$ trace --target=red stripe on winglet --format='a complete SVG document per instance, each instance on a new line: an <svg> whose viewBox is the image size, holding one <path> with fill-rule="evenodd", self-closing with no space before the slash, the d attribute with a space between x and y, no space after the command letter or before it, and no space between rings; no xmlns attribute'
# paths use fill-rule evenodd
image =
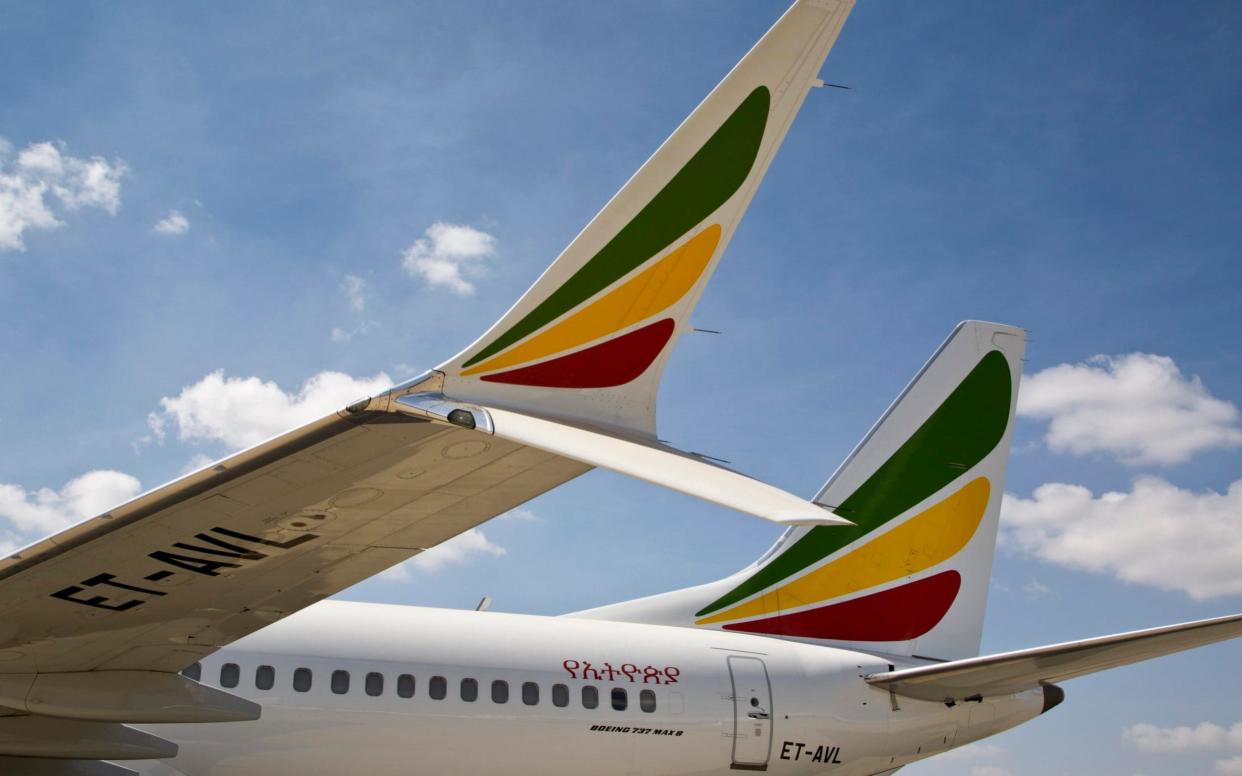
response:
<svg viewBox="0 0 1242 776"><path fill-rule="evenodd" d="M644 372L661 352L674 332L674 320L664 319L619 337L571 354L530 366L481 377L483 381L530 386L564 388L600 388L618 386L632 381Z"/></svg>
<svg viewBox="0 0 1242 776"><path fill-rule="evenodd" d="M937 625L952 605L960 588L961 576L955 571L947 571L915 582L841 603L776 617L726 625L725 629L755 633L843 641L893 642L910 640L925 634Z"/></svg>

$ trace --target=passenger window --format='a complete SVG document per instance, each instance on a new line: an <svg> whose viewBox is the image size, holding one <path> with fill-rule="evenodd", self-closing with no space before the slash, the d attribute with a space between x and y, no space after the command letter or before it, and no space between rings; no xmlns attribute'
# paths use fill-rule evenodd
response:
<svg viewBox="0 0 1242 776"><path fill-rule="evenodd" d="M183 670L181 674L185 677L194 681L198 681L201 679L202 669L201 663L197 662Z"/></svg>
<svg viewBox="0 0 1242 776"><path fill-rule="evenodd" d="M430 681L429 688L430 697L435 700L442 700L446 697L447 691L447 684L446 679L442 676L433 676Z"/></svg>
<svg viewBox="0 0 1242 776"><path fill-rule="evenodd" d="M398 677L397 686L397 693L400 698L410 698L414 696L415 692L415 679L412 675L406 674L402 674Z"/></svg>
<svg viewBox="0 0 1242 776"><path fill-rule="evenodd" d="M590 685L582 686L581 698L583 707L587 709L594 709L598 707L599 701L598 689L594 686Z"/></svg>
<svg viewBox="0 0 1242 776"><path fill-rule="evenodd" d="M569 690L567 686L563 684L554 684L552 688L552 701L554 706L559 707L564 707L568 705L569 701Z"/></svg>
<svg viewBox="0 0 1242 776"><path fill-rule="evenodd" d="M382 695L384 687L384 678L381 673L371 672L366 675L364 688L367 695L374 697Z"/></svg>
<svg viewBox="0 0 1242 776"><path fill-rule="evenodd" d="M271 690L274 685L274 667L267 665L261 665L256 668L255 679L255 685L258 690Z"/></svg>
<svg viewBox="0 0 1242 776"><path fill-rule="evenodd" d="M625 711L628 705L628 697L626 689L619 687L614 687L611 692L611 700L612 708L617 711Z"/></svg>
<svg viewBox="0 0 1242 776"><path fill-rule="evenodd" d="M308 692L312 686L312 673L310 669L301 666L294 671L292 685L294 690L298 692Z"/></svg>
<svg viewBox="0 0 1242 776"><path fill-rule="evenodd" d="M509 698L509 686L506 680L494 680L491 686L491 697L493 702L499 704L504 704L508 702Z"/></svg>
<svg viewBox="0 0 1242 776"><path fill-rule="evenodd" d="M234 663L226 663L221 666L220 675L220 683L222 687L229 688L233 688L238 685L240 676L240 670L238 665Z"/></svg>
<svg viewBox="0 0 1242 776"><path fill-rule="evenodd" d="M533 706L538 704L539 700L539 687L537 683L531 682L525 682L522 686L522 700L525 705Z"/></svg>
<svg viewBox="0 0 1242 776"><path fill-rule="evenodd" d="M350 684L350 675L348 671L342 670L334 670L331 676L330 687L334 694L342 695L348 693Z"/></svg>
<svg viewBox="0 0 1242 776"><path fill-rule="evenodd" d="M652 713L656 710L656 697L654 691L647 689L640 691L640 707L643 712Z"/></svg>
<svg viewBox="0 0 1242 776"><path fill-rule="evenodd" d="M466 702L473 702L477 700L478 694L478 685L477 680L470 678L463 678L460 684L460 695L462 700Z"/></svg>

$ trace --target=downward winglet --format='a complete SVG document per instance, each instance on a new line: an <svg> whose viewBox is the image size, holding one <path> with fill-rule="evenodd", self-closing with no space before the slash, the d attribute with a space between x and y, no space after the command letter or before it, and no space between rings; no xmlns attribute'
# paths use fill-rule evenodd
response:
<svg viewBox="0 0 1242 776"><path fill-rule="evenodd" d="M389 407L421 417L476 429L510 441L593 466L607 469L690 495L785 526L818 526L851 525L849 521L835 515L824 507L747 476L670 447L632 438L628 438L514 411L457 402L438 393L416 391L392 397Z"/></svg>
<svg viewBox="0 0 1242 776"><path fill-rule="evenodd" d="M628 475L786 526L851 525L849 521L835 515L823 507L750 477L671 448L646 444L505 410L490 409L496 435L575 460Z"/></svg>

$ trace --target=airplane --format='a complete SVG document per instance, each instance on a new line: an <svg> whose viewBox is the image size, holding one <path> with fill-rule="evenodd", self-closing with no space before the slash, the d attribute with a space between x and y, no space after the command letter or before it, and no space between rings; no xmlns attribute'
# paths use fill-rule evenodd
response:
<svg viewBox="0 0 1242 776"><path fill-rule="evenodd" d="M497 323L464 350L435 369L165 485L0 559L0 773L40 776L237 776L241 774L726 774L741 770L793 774L881 774L1014 727L1051 710L1066 698L1060 683L1074 677L1242 635L1242 614L994 655L978 656L1026 336L1021 328L977 321L960 323L813 499L805 499L658 440L654 407L662 370L723 252L852 9L853 0L797 0ZM556 617L354 603L324 599L600 466L786 526L785 534L751 565L716 582Z"/></svg>

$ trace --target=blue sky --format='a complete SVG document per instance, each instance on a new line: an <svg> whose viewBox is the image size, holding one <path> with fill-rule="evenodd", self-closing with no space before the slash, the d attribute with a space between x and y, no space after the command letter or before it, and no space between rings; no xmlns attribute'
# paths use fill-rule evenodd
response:
<svg viewBox="0 0 1242 776"><path fill-rule="evenodd" d="M784 2L457 3L181 5L0 3L0 360L9 378L0 383L0 540L18 544L106 502L175 477L194 461L296 422L332 392L410 375L453 354L499 315L783 10ZM823 74L854 89L812 92L695 315L695 324L725 333L684 337L666 375L660 403L661 436L810 496L958 320L979 317L1028 327L1032 404L1019 424L1006 490L1012 495L984 634L988 652L1242 610L1242 499L1240 442L1242 285L1242 110L1242 7L1235 3L1051 2L1036 4L870 0L856 8ZM554 614L714 579L754 559L776 536L766 524L598 471L530 504L528 519L499 520L450 558L351 590L354 598L463 608L490 594L496 609ZM1131 726L1230 726L1242 720L1236 643L1072 682L1057 712L961 757L909 767L911 775L1242 773L1242 738L1206 727L1180 735ZM493 238L467 262L469 295L406 271L401 258L436 223L461 224Z"/></svg>

